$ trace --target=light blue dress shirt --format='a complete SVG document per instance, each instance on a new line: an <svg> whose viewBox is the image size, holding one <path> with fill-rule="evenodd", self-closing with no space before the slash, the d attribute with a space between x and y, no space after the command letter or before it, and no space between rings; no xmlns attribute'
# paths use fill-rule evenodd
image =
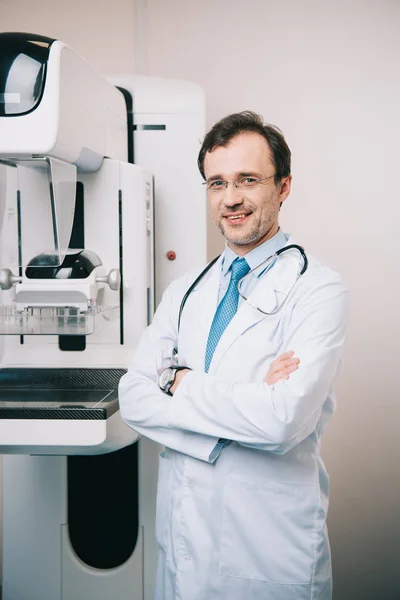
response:
<svg viewBox="0 0 400 600"><path fill-rule="evenodd" d="M251 270L254 269L286 244L289 237L280 230L271 238L255 248L244 256L249 265ZM225 254L222 264L218 300L218 305L224 296L228 288L231 274L231 266L233 262L238 256L226 243ZM246 296L249 296L257 281L265 270L261 270L254 273L250 273L244 281L241 289ZM244 300L239 296L239 306Z"/></svg>

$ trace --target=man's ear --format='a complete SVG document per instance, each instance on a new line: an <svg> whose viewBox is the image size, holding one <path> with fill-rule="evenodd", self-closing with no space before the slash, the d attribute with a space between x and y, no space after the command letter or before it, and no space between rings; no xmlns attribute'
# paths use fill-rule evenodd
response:
<svg viewBox="0 0 400 600"><path fill-rule="evenodd" d="M287 198L289 196L291 189L292 176L290 175L287 177L282 178L280 185L280 207L281 207L283 203Z"/></svg>

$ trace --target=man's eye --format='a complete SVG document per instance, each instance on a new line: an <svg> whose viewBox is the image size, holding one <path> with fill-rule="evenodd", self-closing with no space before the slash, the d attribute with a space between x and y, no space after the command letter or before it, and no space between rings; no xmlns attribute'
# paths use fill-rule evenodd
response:
<svg viewBox="0 0 400 600"><path fill-rule="evenodd" d="M240 182L242 185L247 186L252 186L257 183L257 179L252 177L244 177Z"/></svg>
<svg viewBox="0 0 400 600"><path fill-rule="evenodd" d="M214 181L209 184L209 188L214 188L214 189L218 188L223 187L224 183L225 182L221 180L217 180L215 181Z"/></svg>

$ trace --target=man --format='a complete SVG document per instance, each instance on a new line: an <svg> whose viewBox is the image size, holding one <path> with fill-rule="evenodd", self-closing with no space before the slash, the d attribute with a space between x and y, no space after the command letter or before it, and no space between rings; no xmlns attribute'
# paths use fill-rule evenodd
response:
<svg viewBox="0 0 400 600"><path fill-rule="evenodd" d="M263 262L276 252L295 243L278 228L279 208L291 192L290 151L281 133L251 111L228 116L214 126L204 139L198 161L207 189L212 216L227 242L223 255L195 285L183 308L178 333L178 316L182 298L199 273L186 275L167 288L151 326L146 330L128 373L122 378L120 386L121 413L126 422L137 431L166 446L160 458L156 526L159 553L155 600L331 600L330 552L325 523L328 503L328 479L320 454L320 439L334 407L332 386L339 369L345 332L346 292L339 276L310 257L306 260L296 248L287 248L277 260ZM173 347L178 349L179 370L162 371L173 361Z"/></svg>

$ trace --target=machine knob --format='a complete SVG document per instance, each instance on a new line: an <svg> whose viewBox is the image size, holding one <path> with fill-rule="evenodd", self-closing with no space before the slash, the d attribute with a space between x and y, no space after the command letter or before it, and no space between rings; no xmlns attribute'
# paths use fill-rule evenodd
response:
<svg viewBox="0 0 400 600"><path fill-rule="evenodd" d="M2 290L6 290L10 289L17 283L22 281L22 276L15 276L10 269L6 268L0 270L0 287Z"/></svg>
<svg viewBox="0 0 400 600"><path fill-rule="evenodd" d="M118 269L112 269L108 274L108 275L96 277L96 281L100 283L105 283L109 285L110 289L115 291L119 290L121 282L121 277L120 273Z"/></svg>

